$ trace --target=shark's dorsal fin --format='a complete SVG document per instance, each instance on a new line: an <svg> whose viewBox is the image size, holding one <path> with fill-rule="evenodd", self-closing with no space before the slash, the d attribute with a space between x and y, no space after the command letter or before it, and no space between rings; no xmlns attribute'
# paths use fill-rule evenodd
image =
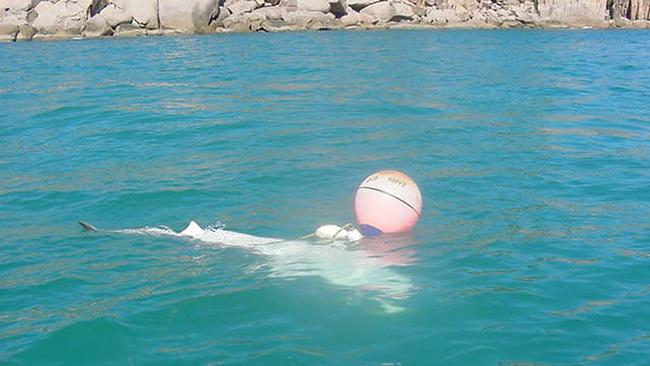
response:
<svg viewBox="0 0 650 366"><path fill-rule="evenodd" d="M180 232L180 235L189 236L194 236L202 234L204 231L195 221L191 221L188 225L184 230Z"/></svg>

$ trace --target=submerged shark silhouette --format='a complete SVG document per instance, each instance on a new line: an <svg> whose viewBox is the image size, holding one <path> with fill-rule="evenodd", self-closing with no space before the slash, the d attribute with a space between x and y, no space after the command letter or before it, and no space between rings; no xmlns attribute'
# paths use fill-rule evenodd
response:
<svg viewBox="0 0 650 366"><path fill-rule="evenodd" d="M409 238L393 237L365 239L358 245L351 247L344 243L332 241L320 246L318 241L300 240L287 240L255 236L228 230L202 227L192 220L183 231L176 232L166 227L154 228L147 227L133 229L103 230L85 222L78 222L88 232L98 232L175 237L185 239L196 240L201 243L223 247L233 247L242 248L266 257L273 277L293 277L318 276L336 286L361 289L366 291L379 301L384 311L391 313L405 310L400 304L414 292L414 286L409 278L397 272L394 267L412 264L411 251L406 251L407 255L395 261L397 250L413 242Z"/></svg>

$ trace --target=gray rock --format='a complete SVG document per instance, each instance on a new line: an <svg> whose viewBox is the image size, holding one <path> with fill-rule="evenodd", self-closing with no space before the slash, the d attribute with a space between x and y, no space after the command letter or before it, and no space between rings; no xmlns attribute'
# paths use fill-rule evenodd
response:
<svg viewBox="0 0 650 366"><path fill-rule="evenodd" d="M228 10L229 10L231 14L236 14L252 12L254 10L258 7L258 4L254 1L240 1L238 2L231 3L227 5L226 6Z"/></svg>
<svg viewBox="0 0 650 366"><path fill-rule="evenodd" d="M344 0L329 0L330 7L329 11L333 14L338 18L339 18L347 14L346 5L346 1Z"/></svg>
<svg viewBox="0 0 650 366"><path fill-rule="evenodd" d="M619 17L614 20L614 23L615 27L620 28L624 28L628 27L633 23L628 19Z"/></svg>
<svg viewBox="0 0 650 366"><path fill-rule="evenodd" d="M458 19L458 22L466 22L471 19L471 17L472 13L464 6L460 5L456 5L454 9L455 14Z"/></svg>
<svg viewBox="0 0 650 366"><path fill-rule="evenodd" d="M358 12L351 10L353 11L348 11L345 15L340 18L341 24L345 27L358 25L361 21L360 16Z"/></svg>
<svg viewBox="0 0 650 366"><path fill-rule="evenodd" d="M110 4L103 8L100 13L112 28L115 28L120 25L130 23L133 21L133 16L128 13L123 9L114 4Z"/></svg>
<svg viewBox="0 0 650 366"><path fill-rule="evenodd" d="M489 9L485 14L487 24L488 23L497 25L501 24L501 20L497 12L493 10Z"/></svg>
<svg viewBox="0 0 650 366"><path fill-rule="evenodd" d="M210 31L210 22L213 18L213 14L218 14L218 2L215 0L159 0L159 15L162 27L177 30L188 33L205 33Z"/></svg>
<svg viewBox="0 0 650 366"><path fill-rule="evenodd" d="M12 42L16 40L17 35L19 31L19 26L15 24L5 23L0 23L0 41L5 42Z"/></svg>
<svg viewBox="0 0 650 366"><path fill-rule="evenodd" d="M525 8L519 7L517 6L512 8L515 18L519 21L523 23L533 23L536 21L536 17L533 15L534 13L529 12L524 9Z"/></svg>
<svg viewBox="0 0 650 366"><path fill-rule="evenodd" d="M279 6L277 7L265 7L257 9L250 13L243 13L231 16L225 19L223 23L226 31L231 32L271 31L295 30L299 28L290 23L297 12L293 12L289 13L284 7ZM325 15L322 13L316 13L320 16Z"/></svg>
<svg viewBox="0 0 650 366"><path fill-rule="evenodd" d="M239 14L234 14L228 17L223 20L223 25L227 31L232 32L248 32L257 30L261 25L265 17L261 14L249 13L241 13Z"/></svg>
<svg viewBox="0 0 650 366"><path fill-rule="evenodd" d="M377 3L370 5L362 9L359 13L372 17L375 21L380 22L387 22L391 20L395 15L395 9L392 4L387 1L382 1Z"/></svg>
<svg viewBox="0 0 650 366"><path fill-rule="evenodd" d="M412 5L408 4L404 2L393 2L393 6L395 13L392 19L396 21L405 20L412 20L416 15Z"/></svg>
<svg viewBox="0 0 650 366"><path fill-rule="evenodd" d="M118 10L123 11L127 17L131 17L140 27L148 29L156 29L160 27L158 13L159 15L159 8L158 6L159 0L108 0L110 4L114 4ZM106 18L110 22L113 20L108 17ZM124 23L118 22L118 23L122 24Z"/></svg>
<svg viewBox="0 0 650 366"><path fill-rule="evenodd" d="M340 18L340 23L341 21L342 26L346 27L361 26L367 26L372 24L376 21L371 16L359 13L348 7L346 15Z"/></svg>
<svg viewBox="0 0 650 366"><path fill-rule="evenodd" d="M122 24L117 27L114 33L114 36L123 37L128 37L143 36L147 34L145 29L141 28L138 24L129 23L131 24Z"/></svg>
<svg viewBox="0 0 650 366"><path fill-rule="evenodd" d="M38 31L30 25L26 24L23 24L19 26L19 32L16 39L17 41L21 41L32 40Z"/></svg>
<svg viewBox="0 0 650 366"><path fill-rule="evenodd" d="M0 0L0 24L4 24L5 31L13 27L10 26L20 26L28 23L28 13L33 7L32 0Z"/></svg>
<svg viewBox="0 0 650 366"><path fill-rule="evenodd" d="M34 7L33 0L0 0L0 9L4 10L9 9L10 12L25 12L29 10Z"/></svg>
<svg viewBox="0 0 650 366"><path fill-rule="evenodd" d="M15 13L7 12L3 14L1 12L0 15L0 24L4 24L6 28L8 25L18 26L22 24L27 24L26 17L26 13L21 14Z"/></svg>
<svg viewBox="0 0 650 366"><path fill-rule="evenodd" d="M382 0L347 0L347 6L348 6L357 11L358 11L368 6L376 3Z"/></svg>
<svg viewBox="0 0 650 366"><path fill-rule="evenodd" d="M218 30L223 28L223 21L232 14L230 12L225 6L220 6L222 7L219 7L217 16L212 19L211 23L210 21L210 26L212 29L212 31L218 31Z"/></svg>
<svg viewBox="0 0 650 366"><path fill-rule="evenodd" d="M100 14L97 14L86 22L83 32L84 36L90 38L105 36L113 34L113 29L104 17Z"/></svg>
<svg viewBox="0 0 650 366"><path fill-rule="evenodd" d="M549 21L559 22L570 25L578 26L595 24L604 22L606 16L607 0L576 0L572 1L562 0L539 0L538 5L539 13L542 19Z"/></svg>
<svg viewBox="0 0 650 366"><path fill-rule="evenodd" d="M608 8L613 14L613 19L624 18L634 21L639 20L650 20L650 1L646 0L612 0L610 4L608 1ZM642 22L637 25L629 25L636 27L645 28Z"/></svg>
<svg viewBox="0 0 650 366"><path fill-rule="evenodd" d="M484 14L480 12L475 12L473 15L472 19L468 20L468 24L475 27L481 27L486 24L488 20Z"/></svg>
<svg viewBox="0 0 650 366"><path fill-rule="evenodd" d="M263 7L253 11L252 14L261 18L268 19L268 20L281 19L286 15L286 10L281 7Z"/></svg>
<svg viewBox="0 0 650 366"><path fill-rule="evenodd" d="M332 27L336 25L334 21L335 19L334 15L330 13L324 14L326 13L311 11L297 11L293 12L288 12L283 18L287 24L294 26L298 29L318 29Z"/></svg>
<svg viewBox="0 0 650 366"><path fill-rule="evenodd" d="M301 11L314 12L320 12L325 13L329 12L330 8L330 4L328 0L295 0L296 4L297 10Z"/></svg>
<svg viewBox="0 0 650 366"><path fill-rule="evenodd" d="M437 25L444 25L450 23L455 23L460 21L460 19L457 15L455 11L451 9L440 10L436 9L428 9L426 16L422 19L426 23Z"/></svg>
<svg viewBox="0 0 650 366"><path fill-rule="evenodd" d="M38 15L31 25L37 29L38 33L44 35L68 34L73 35L81 34L81 31L86 21L89 8L92 2L86 1L84 2L80 1L78 2L70 0L61 0L56 3L45 1L40 2L34 9Z"/></svg>

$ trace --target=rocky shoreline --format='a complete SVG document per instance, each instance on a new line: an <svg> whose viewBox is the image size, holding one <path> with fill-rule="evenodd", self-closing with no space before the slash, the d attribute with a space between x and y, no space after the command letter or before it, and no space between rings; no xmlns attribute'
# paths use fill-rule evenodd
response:
<svg viewBox="0 0 650 366"><path fill-rule="evenodd" d="M267 32L305 30L414 28L650 28L650 0L0 0L0 41L17 41L37 39L92 38L102 37L237 32Z"/></svg>

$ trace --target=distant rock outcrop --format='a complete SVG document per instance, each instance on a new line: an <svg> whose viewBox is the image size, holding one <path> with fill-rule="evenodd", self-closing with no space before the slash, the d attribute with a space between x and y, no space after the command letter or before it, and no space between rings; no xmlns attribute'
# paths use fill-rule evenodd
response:
<svg viewBox="0 0 650 366"><path fill-rule="evenodd" d="M172 29L187 33L206 33L210 31L210 22L218 15L219 7L216 0L158 0L159 6L159 17L162 29Z"/></svg>
<svg viewBox="0 0 650 366"><path fill-rule="evenodd" d="M404 27L456 27L479 28L512 27L625 27L650 28L650 0L0 0L0 41L8 41L55 38L156 35L171 33L199 33L310 30L350 28L354 29Z"/></svg>
<svg viewBox="0 0 650 366"><path fill-rule="evenodd" d="M539 0L537 7L541 18L547 21L552 22L564 23L576 25L597 25L606 19L607 13L607 0Z"/></svg>

